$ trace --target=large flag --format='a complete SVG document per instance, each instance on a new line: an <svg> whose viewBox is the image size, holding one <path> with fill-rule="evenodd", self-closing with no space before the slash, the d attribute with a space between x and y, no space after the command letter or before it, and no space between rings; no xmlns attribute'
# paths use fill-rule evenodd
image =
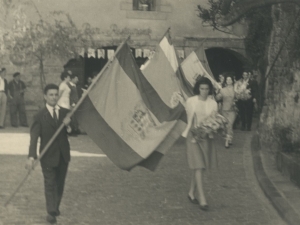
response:
<svg viewBox="0 0 300 225"><path fill-rule="evenodd" d="M170 34L169 29L168 30L163 37L156 47L154 55L141 67L143 74L147 80L155 90L162 100L163 100L164 104L171 108L180 108L182 112L184 112L184 107L179 100L184 100L187 96L184 91L181 87L180 82L177 75L179 67L178 58L176 54L176 51L172 42ZM153 153L153 154L141 163L141 165L150 165L154 166L158 163L160 158L165 154L180 136L186 126L185 119L186 114L182 113L182 116L174 125L173 121L169 122L172 128L169 133L167 137L163 140L161 144Z"/></svg>
<svg viewBox="0 0 300 225"><path fill-rule="evenodd" d="M87 133L92 140L97 144L113 163L122 169L129 170L142 162L146 159L157 149L169 146L168 142L164 142L165 138L170 139L170 132L176 125L178 118L182 115L183 107L180 103L172 107L163 100L156 90L142 74L135 61L129 47L125 42L117 51L109 66L96 77L83 102L75 113L80 125ZM159 160L160 156L151 157L152 161L143 165L152 170L156 167L155 161Z"/></svg>
<svg viewBox="0 0 300 225"><path fill-rule="evenodd" d="M222 88L219 83L215 80L213 75L208 64L204 49L205 48L201 47L196 50L190 53L190 55L181 63L180 67L181 73L179 74L179 78L180 78L182 82L181 83L185 88L187 90L192 94L192 88L196 82L200 75L201 76L208 77L206 78L210 79L215 89L219 89Z"/></svg>

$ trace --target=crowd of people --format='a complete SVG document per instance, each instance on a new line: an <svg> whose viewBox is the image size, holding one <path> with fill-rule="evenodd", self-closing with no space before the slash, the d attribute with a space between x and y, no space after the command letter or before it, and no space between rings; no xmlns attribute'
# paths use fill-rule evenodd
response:
<svg viewBox="0 0 300 225"><path fill-rule="evenodd" d="M229 148L233 141L233 127L237 120L240 120L242 131L251 131L253 113L258 97L258 84L256 80L252 78L252 71L244 71L240 80L236 80L234 76L230 74L226 75L220 75L219 78L220 89L215 89L211 81L205 77L201 77L197 80L193 90L194 96L187 99L185 105L187 116L187 125L182 135L186 140L187 158L189 167L192 171L192 176L190 188L188 194L188 198L191 203L199 205L201 210L205 211L209 209L205 196L203 185L203 181L204 171L217 166L217 152L214 145L213 136L206 134L200 140L193 131L193 127L199 127L211 114L218 113L227 119L227 125L225 130L225 148Z"/></svg>
<svg viewBox="0 0 300 225"><path fill-rule="evenodd" d="M24 93L26 89L25 83L20 79L22 73L16 72L13 75L13 79L9 82L7 82L6 77L6 69L1 67L0 72L0 129L5 129L5 124L6 108L7 102L9 102L10 112L10 121L12 127L18 127L19 125L24 127L28 127L25 105Z"/></svg>
<svg viewBox="0 0 300 225"><path fill-rule="evenodd" d="M212 168L217 167L217 151L215 147L214 136L206 134L200 138L196 138L192 130L213 114L216 113L221 114L227 121L227 125L225 131L225 147L228 148L233 142L233 127L237 117L241 119L241 130L251 130L253 111L257 101L258 89L258 85L256 81L251 78L252 73L248 71L244 71L241 79L236 81L235 77L231 75L220 76L220 89L216 90L213 85L210 79L202 77L196 81L193 90L194 96L188 98L184 104L187 116L187 125L181 136L186 138L186 145L188 165L192 172L192 177L189 191L187 197L191 203L199 205L201 210L207 211L209 208L205 195L203 184L204 171ZM46 102L46 106L38 112L34 119L30 132L30 144L28 158L26 165L27 170L34 168L34 160L37 159L37 143L38 137L41 137L40 151L43 149L62 123L65 127L54 141L49 150L41 160L41 163L44 180L47 214L46 220L51 224L56 223L56 217L60 215L59 207L62 198L67 170L70 159L70 147L67 137L70 130L75 134L79 134L80 132L76 118L69 119L66 115L77 103L82 94L76 86L79 78L68 71L61 74L61 82L59 86L52 84L48 84L44 90L44 98Z"/></svg>

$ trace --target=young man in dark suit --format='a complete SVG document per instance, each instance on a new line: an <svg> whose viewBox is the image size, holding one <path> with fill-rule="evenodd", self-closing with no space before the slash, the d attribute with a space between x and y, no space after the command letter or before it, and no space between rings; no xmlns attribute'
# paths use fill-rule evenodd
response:
<svg viewBox="0 0 300 225"><path fill-rule="evenodd" d="M40 138L40 151L44 148L61 124L64 122L65 126L61 131L40 161L44 178L45 195L47 212L48 214L46 220L52 224L56 223L56 216L60 215L59 208L63 193L65 180L70 159L70 147L67 135L67 127L70 122L70 118L66 116L69 110L62 108L57 105L58 97L58 86L54 84L48 84L44 90L44 98L46 101L46 106L38 112L34 118L34 120L30 130L30 142L28 160L26 164L26 168L29 169L33 168L34 160L37 159L37 144L39 136Z"/></svg>
<svg viewBox="0 0 300 225"><path fill-rule="evenodd" d="M258 96L258 85L256 81L251 79L250 78L251 72L244 71L242 76L243 76L241 80L239 80L236 84L241 87L243 86L247 89L250 90L250 94L251 96L249 99L245 100L246 99L240 100L238 102L239 114L240 114L242 125L241 130L246 130L250 131L251 130L253 114L254 110L254 106L257 102Z"/></svg>

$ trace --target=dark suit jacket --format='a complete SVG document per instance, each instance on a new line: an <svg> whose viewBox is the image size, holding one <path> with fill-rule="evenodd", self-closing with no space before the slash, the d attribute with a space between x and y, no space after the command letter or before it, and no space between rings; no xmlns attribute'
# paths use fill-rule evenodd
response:
<svg viewBox="0 0 300 225"><path fill-rule="evenodd" d="M256 80L249 80L247 87L247 89L249 88L251 92L251 96L252 98L251 97L252 101L254 97L257 101L259 96L258 84Z"/></svg>
<svg viewBox="0 0 300 225"><path fill-rule="evenodd" d="M27 89L26 88L26 86L24 82L20 80L19 81L18 85L13 79L12 81L10 81L8 85L8 89L10 93L10 95L14 98L19 96L16 96L16 95L19 91ZM23 96L24 96L24 92L20 95Z"/></svg>
<svg viewBox="0 0 300 225"><path fill-rule="evenodd" d="M41 110L35 115L33 123L30 130L30 138L29 157L37 158L37 141L40 136L40 152L45 146L54 134L59 126L63 123L62 122L69 110L60 107L59 114L59 118L58 125L56 125L54 120L47 108L46 107ZM41 159L41 165L44 166L55 167L58 165L61 155L66 163L70 161L70 147L68 139L67 134L66 128L63 128L59 135L57 137L49 148L46 153Z"/></svg>
<svg viewBox="0 0 300 225"><path fill-rule="evenodd" d="M8 94L8 83L6 79L4 79L4 90L6 94L7 96Z"/></svg>

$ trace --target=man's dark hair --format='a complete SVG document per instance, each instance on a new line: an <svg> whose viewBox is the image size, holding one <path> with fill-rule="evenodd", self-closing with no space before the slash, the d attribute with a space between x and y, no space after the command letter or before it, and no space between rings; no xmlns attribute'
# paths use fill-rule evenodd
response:
<svg viewBox="0 0 300 225"><path fill-rule="evenodd" d="M73 74L69 77L72 79L74 79L76 76L78 79L78 76L74 74Z"/></svg>
<svg viewBox="0 0 300 225"><path fill-rule="evenodd" d="M200 92L199 88L201 84L205 84L208 85L210 90L209 91L209 95L212 95L213 93L213 87L212 83L209 79L205 77L202 77L198 79L195 84L193 90L194 95L199 95L200 93Z"/></svg>
<svg viewBox="0 0 300 225"><path fill-rule="evenodd" d="M13 74L13 76L14 78L20 75L20 72L17 72Z"/></svg>
<svg viewBox="0 0 300 225"><path fill-rule="evenodd" d="M55 84L47 84L44 89L44 94L46 95L48 91L49 90L56 89L54 90L59 90L59 87Z"/></svg>
<svg viewBox="0 0 300 225"><path fill-rule="evenodd" d="M71 75L70 74L66 72L62 72L60 77L62 81L65 80L66 77L70 76L71 78Z"/></svg>

